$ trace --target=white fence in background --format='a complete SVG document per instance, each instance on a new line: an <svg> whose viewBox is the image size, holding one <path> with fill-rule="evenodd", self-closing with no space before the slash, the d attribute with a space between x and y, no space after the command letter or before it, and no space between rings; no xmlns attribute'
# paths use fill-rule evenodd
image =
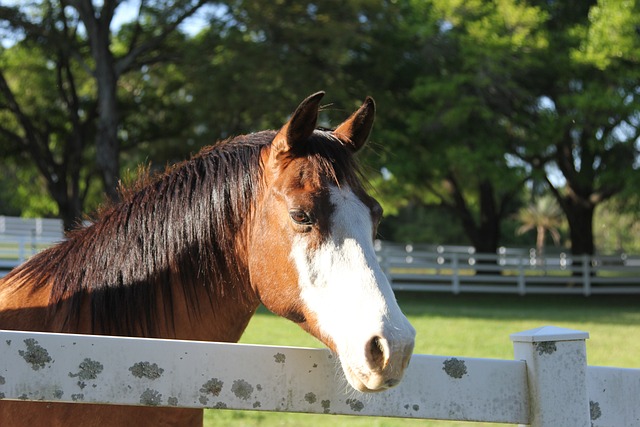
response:
<svg viewBox="0 0 640 427"><path fill-rule="evenodd" d="M415 246L376 241L376 249L380 263L391 282L394 290L434 291L458 293L467 292L479 292L524 294L579 294L587 296L593 294L640 294L640 256L621 255L615 256L574 256L564 253L549 254L541 257L532 250L500 248L497 254L475 253L474 248L461 246Z"/></svg>
<svg viewBox="0 0 640 427"><path fill-rule="evenodd" d="M63 238L64 234L62 221L59 219L37 218L27 218L4 216L0 216L0 235L5 236L10 236L49 240L59 240Z"/></svg>
<svg viewBox="0 0 640 427"><path fill-rule="evenodd" d="M351 390L344 380L333 355L327 350L184 341L9 331L0 331L0 399L88 404L97 403L131 405L340 414L527 424L536 427L627 427L640 425L640 370L587 366L585 339L589 333L552 327L544 327L511 335L516 360L481 359L461 357L414 355L404 379L398 387L382 393L364 394Z"/></svg>
<svg viewBox="0 0 640 427"><path fill-rule="evenodd" d="M64 234L62 221L58 219L32 218L25 218L4 216L0 216L0 277L6 275L10 270L41 250L46 248L64 239Z"/></svg>
<svg viewBox="0 0 640 427"><path fill-rule="evenodd" d="M395 290L450 292L456 294L466 292L508 293L517 294L575 294L587 296L593 294L640 294L640 257L623 254L615 256L573 256L562 252L550 253L541 257L533 250L510 248L500 248L497 254L476 253L473 247L462 246L407 245L376 241L376 248L379 260ZM28 219L0 216L0 277L37 252L63 239L64 235L61 221L56 219Z"/></svg>

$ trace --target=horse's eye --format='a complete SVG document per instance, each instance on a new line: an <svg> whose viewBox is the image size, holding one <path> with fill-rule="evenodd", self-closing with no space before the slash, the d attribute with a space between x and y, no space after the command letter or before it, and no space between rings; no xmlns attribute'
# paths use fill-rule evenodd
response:
<svg viewBox="0 0 640 427"><path fill-rule="evenodd" d="M291 218L296 224L303 225L309 225L313 224L313 220L311 218L307 213L302 210L298 209L293 209L289 211L289 214Z"/></svg>

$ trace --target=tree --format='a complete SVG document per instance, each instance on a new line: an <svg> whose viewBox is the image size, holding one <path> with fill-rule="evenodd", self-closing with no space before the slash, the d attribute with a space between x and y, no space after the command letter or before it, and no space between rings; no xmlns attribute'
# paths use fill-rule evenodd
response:
<svg viewBox="0 0 640 427"><path fill-rule="evenodd" d="M118 196L116 190L119 174L119 142L118 133L120 121L117 94L117 84L122 75L132 70L165 59L160 48L168 37L177 30L178 26L205 4L209 0L182 0L167 2L162 0L148 3L141 1L133 32L129 40L130 42L124 54L118 55L114 50L112 44L111 24L115 11L119 4L119 0L104 0L101 6L95 6L92 0L61 0L61 7L70 6L74 8L87 33L87 40L94 63L92 72L96 82L99 117L97 126L96 159L101 172L107 194L114 199Z"/></svg>
<svg viewBox="0 0 640 427"><path fill-rule="evenodd" d="M32 217L49 217L58 215L59 207L47 193L47 184L42 174L30 163L21 159L16 160L4 157L0 173L0 215Z"/></svg>
<svg viewBox="0 0 640 427"><path fill-rule="evenodd" d="M347 2L334 0L320 2L308 1L281 1L277 2L236 0L229 2L225 14L210 22L209 27L195 37L188 61L193 65L185 70L188 91L193 95L195 104L200 107L193 112L198 122L199 134L194 137L203 143L244 132L279 126L290 111L291 105L296 105L302 97L325 88L330 104L321 110L320 125L329 126L333 120L343 119L345 112L360 104L368 90L357 90L356 78L350 69L354 57L370 39L361 21L382 7L376 1L364 0Z"/></svg>
<svg viewBox="0 0 640 427"><path fill-rule="evenodd" d="M23 41L38 43L47 55L57 51L62 56L50 72L63 80L65 93L60 95L67 104L75 102L70 90L71 82L84 78L91 78L95 83L95 93L91 94L94 105L90 113L96 116L84 122L95 127L95 163L102 179L105 191L112 199L117 197L116 189L119 175L121 146L118 134L122 120L118 96L118 83L123 75L151 64L169 60L162 48L182 23L204 5L208 0L148 1L140 0L138 13L129 30L126 46L114 45L112 22L116 9L122 3L117 0L105 0L98 5L89 0L45 0L14 6L0 6L0 22L13 31L23 35ZM0 88L10 111L23 128L21 138L34 139L42 135L30 135L31 129L25 125L27 116L7 80L4 76L0 81ZM79 157L86 146L86 136L76 132L75 147L65 150ZM74 117L73 108L67 108L67 122L73 124L84 116ZM32 150L31 154L36 162L43 157ZM38 146L43 147L48 142L40 141ZM76 159L68 164L82 164ZM70 210L77 213L79 209L75 206ZM60 212L66 218L71 214Z"/></svg>
<svg viewBox="0 0 640 427"><path fill-rule="evenodd" d="M58 9L43 6L40 26L36 29L30 28L30 33L22 42L4 50L0 62L0 135L4 148L3 158L12 157L23 164L27 157L43 177L48 191L58 207L58 213L63 219L67 228L71 227L82 213L82 206L90 187L89 182L94 171L91 166L92 162L86 156L87 142L95 136L93 121L97 115L95 102L88 95L86 75L80 71L72 53L76 38ZM25 17L15 11L13 20L26 21ZM7 9L0 7L0 12L7 13Z"/></svg>
<svg viewBox="0 0 640 427"><path fill-rule="evenodd" d="M554 197L550 195L546 195L537 198L526 206L520 209L517 214L517 218L522 225L517 229L517 234L523 234L533 230L536 232L536 252L537 256L541 261L543 258L547 232L551 237L557 246L560 242L560 233L559 229L563 222L562 210L558 205Z"/></svg>
<svg viewBox="0 0 640 427"><path fill-rule="evenodd" d="M495 252L501 239L502 223L515 209L523 185L529 177L528 171L505 156L512 141L507 119L517 113L529 95L518 83L527 78L529 66L528 52L544 47L544 37L536 30L540 19L536 9L514 1L461 3L444 1L412 2L412 10L401 23L405 26L410 22L414 39L408 39L406 44L393 44L409 62L405 67L405 89L398 91L403 100L394 110L395 125L391 125L387 140L393 141L394 149L385 160L393 180L401 185L408 198L418 198L425 203L447 208L460 222L470 242L481 252Z"/></svg>
<svg viewBox="0 0 640 427"><path fill-rule="evenodd" d="M640 39L636 36L640 21L637 2L620 3L616 2L476 1L433 1L411 3L412 15L405 15L404 26L413 19L422 20L422 31L412 27L410 32L421 41L421 49L410 44L393 44L402 54L400 61L417 63L420 71L403 75L411 88L408 96L400 90L401 102L395 105L395 122L389 126L388 139L394 146L386 164L403 194L448 207L461 221L471 241L483 251L493 251L500 238L500 224L514 207L524 181L541 174L567 216L573 254L594 253L593 214L596 206L638 180L638 128L640 124L638 84L639 78Z"/></svg>
<svg viewBox="0 0 640 427"><path fill-rule="evenodd" d="M640 134L640 98L638 88L640 73L640 40L636 34L640 24L640 12L638 2L539 2L540 7L545 14L544 30L548 33L549 45L541 54L540 66L534 68L536 78L526 85L531 92L536 94L527 107L530 116L511 121L514 132L524 137L514 137L514 153L532 167L544 172L546 181L567 217L573 254L593 254L595 250L593 231L594 212L597 206L624 190L630 182L638 180L638 150L636 145ZM556 179L559 171L563 179Z"/></svg>
<svg viewBox="0 0 640 427"><path fill-rule="evenodd" d="M640 253L640 223L638 220L637 194L631 198L631 203L626 199L619 198L611 199L599 205L595 213L596 227L594 227L594 236L596 240L599 253L604 254L636 254Z"/></svg>

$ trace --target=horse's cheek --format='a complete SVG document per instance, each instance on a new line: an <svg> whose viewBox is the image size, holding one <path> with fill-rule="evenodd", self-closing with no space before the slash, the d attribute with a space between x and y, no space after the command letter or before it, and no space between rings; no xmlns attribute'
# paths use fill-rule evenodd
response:
<svg viewBox="0 0 640 427"><path fill-rule="evenodd" d="M298 286L298 276L290 255L290 248L286 245L291 237L286 235L274 240L272 232L267 233L268 230L264 224L254 233L249 256L249 268L251 287L265 307L276 314L289 319L298 323L304 320L300 308L300 298ZM288 233L285 229L283 233Z"/></svg>

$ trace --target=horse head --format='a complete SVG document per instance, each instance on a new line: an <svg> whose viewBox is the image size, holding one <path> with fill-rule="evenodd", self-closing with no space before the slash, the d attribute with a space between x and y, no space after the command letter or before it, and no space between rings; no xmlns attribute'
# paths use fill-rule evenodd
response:
<svg viewBox="0 0 640 427"><path fill-rule="evenodd" d="M323 92L319 92L304 100L262 154L263 170L263 195L256 205L254 225L249 233L248 256L251 285L263 304L273 312L297 323L337 354L348 382L359 391L381 391L399 383L408 364L414 345L415 331L397 305L389 282L378 263L373 242L382 213L381 205L366 192L358 172L354 156L367 142L374 120L376 103L368 97L361 107L333 131L315 129Z"/></svg>

